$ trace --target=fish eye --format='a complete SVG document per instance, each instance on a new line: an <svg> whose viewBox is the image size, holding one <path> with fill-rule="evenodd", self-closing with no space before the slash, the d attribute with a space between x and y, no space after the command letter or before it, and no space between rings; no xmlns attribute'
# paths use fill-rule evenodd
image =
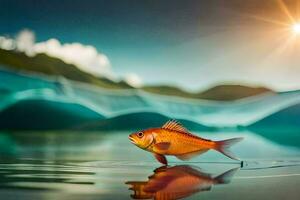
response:
<svg viewBox="0 0 300 200"><path fill-rule="evenodd" d="M142 136L143 138L144 134L143 132L139 132L138 131L137 136L141 138Z"/></svg>

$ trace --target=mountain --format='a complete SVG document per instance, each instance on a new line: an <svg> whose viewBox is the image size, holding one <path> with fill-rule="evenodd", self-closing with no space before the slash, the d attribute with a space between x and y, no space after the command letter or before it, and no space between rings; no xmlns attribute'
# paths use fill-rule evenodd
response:
<svg viewBox="0 0 300 200"><path fill-rule="evenodd" d="M8 67L11 69L18 71L26 71L44 74L48 75L61 76L71 80L87 83L95 85L106 88L115 89L126 89L133 88L124 82L115 82L105 78L96 77L88 73L84 72L79 69L74 65L68 64L57 58L51 57L45 54L38 54L33 57L29 57L23 53L19 52L0 49L0 64Z"/></svg>
<svg viewBox="0 0 300 200"><path fill-rule="evenodd" d="M185 97L201 99L212 100L229 101L257 95L262 94L267 92L271 92L274 93L273 91L267 88L261 87L254 87L239 85L229 84L227 85L221 85L215 86L209 89L202 92L194 93L190 93L175 87L169 86L147 86L143 87L143 90L150 92L160 94L164 94Z"/></svg>
<svg viewBox="0 0 300 200"><path fill-rule="evenodd" d="M79 130L87 130L92 131L105 130L109 131L114 130L141 130L146 129L150 127L160 127L171 118L165 116L161 114L148 112L141 112L139 113L132 113L114 117L109 119L103 120L95 120L91 122L80 124L72 129ZM215 128L203 125L187 120L182 119L178 119L181 123L181 124L189 128L189 130L206 131L212 131L216 130Z"/></svg>
<svg viewBox="0 0 300 200"><path fill-rule="evenodd" d="M21 52L12 51L0 49L0 64L16 71L26 71L55 76L62 76L68 79L86 83L109 89L131 89L133 88L124 81L116 82L103 77L96 77L91 74L82 71L72 64L68 64L57 58L51 57L45 54L38 54L33 57L29 57ZM221 100L226 101L239 99L260 94L267 92L273 92L269 89L261 87L253 87L238 85L223 85L217 86L202 92L193 93L185 91L179 88L170 86L158 85L160 86L145 86L140 89L152 93L190 98L213 100Z"/></svg>
<svg viewBox="0 0 300 200"><path fill-rule="evenodd" d="M37 99L39 100L23 100L12 105L5 109L0 111L0 129L11 130L33 130L68 129L72 127L82 123L86 123L95 120L103 120L104 117L90 109L81 105L74 103L69 103L57 102L46 100Z"/></svg>
<svg viewBox="0 0 300 200"><path fill-rule="evenodd" d="M300 101L299 99L299 103L289 106L271 114L260 120L248 126L249 129L256 132L275 132L280 133L291 132L296 131L299 135L300 123L300 116L299 118L300 112Z"/></svg>

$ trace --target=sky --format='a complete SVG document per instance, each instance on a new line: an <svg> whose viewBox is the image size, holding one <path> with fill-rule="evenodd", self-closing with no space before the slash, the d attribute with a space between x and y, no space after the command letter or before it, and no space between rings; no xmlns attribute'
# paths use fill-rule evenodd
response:
<svg viewBox="0 0 300 200"><path fill-rule="evenodd" d="M300 89L300 61L299 57L300 43L300 37L294 27L299 18L300 2L296 0L270 0L266 1L256 0L163 0L88 0L84 1L74 0L0 0L0 35L35 40L33 47L35 52L44 52L77 64L91 73L102 74L113 78L117 77L131 80L138 85L161 84L174 85L189 90L202 90L217 84L230 83L264 86L280 91L296 89ZM22 45L31 43L25 41Z"/></svg>

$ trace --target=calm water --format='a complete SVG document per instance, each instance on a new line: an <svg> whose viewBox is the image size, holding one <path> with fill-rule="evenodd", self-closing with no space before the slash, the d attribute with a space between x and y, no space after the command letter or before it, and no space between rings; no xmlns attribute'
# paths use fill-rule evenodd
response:
<svg viewBox="0 0 300 200"><path fill-rule="evenodd" d="M300 136L293 134L288 143L290 134L285 133L285 140L281 143L279 139L271 140L263 135L249 132L229 132L201 133L201 136L212 139L221 139L239 136L244 136L244 141L232 148L236 155L244 160L243 166L238 162L230 160L218 153L213 151L187 162L178 161L174 158L169 158L170 164L169 168L160 168L160 164L155 161L152 155L133 146L129 141L127 137L130 132L60 132L0 132L0 197L8 199L118 199L129 199L133 198L142 199L174 199L178 198L197 199L289 199L299 199L300 193L300 151L299 147Z"/></svg>

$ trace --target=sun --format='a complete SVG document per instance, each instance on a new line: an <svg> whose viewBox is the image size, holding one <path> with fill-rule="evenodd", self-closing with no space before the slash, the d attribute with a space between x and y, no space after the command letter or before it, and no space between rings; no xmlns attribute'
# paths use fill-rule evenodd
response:
<svg viewBox="0 0 300 200"><path fill-rule="evenodd" d="M296 34L300 34L300 23L295 23L292 27L293 32Z"/></svg>

